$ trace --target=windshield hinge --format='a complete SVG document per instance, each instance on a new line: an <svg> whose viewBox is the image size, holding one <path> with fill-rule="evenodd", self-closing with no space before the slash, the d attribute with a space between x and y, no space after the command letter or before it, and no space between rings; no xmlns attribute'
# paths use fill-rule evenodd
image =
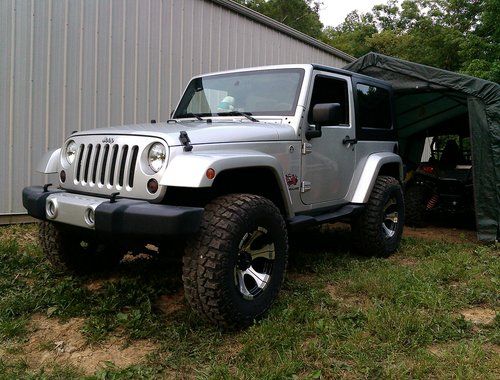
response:
<svg viewBox="0 0 500 380"><path fill-rule="evenodd" d="M311 188L311 182L307 181L303 181L301 182L300 191L302 193L304 193L310 190Z"/></svg>
<svg viewBox="0 0 500 380"><path fill-rule="evenodd" d="M302 148L301 151L303 155L306 155L311 153L312 151L312 144L305 142L302 144Z"/></svg>

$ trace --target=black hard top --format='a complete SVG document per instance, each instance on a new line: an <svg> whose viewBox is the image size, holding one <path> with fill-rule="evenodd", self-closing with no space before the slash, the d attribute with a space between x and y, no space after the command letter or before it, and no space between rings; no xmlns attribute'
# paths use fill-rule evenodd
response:
<svg viewBox="0 0 500 380"><path fill-rule="evenodd" d="M361 82L367 82L388 87L392 87L390 82L389 82L372 77L355 72L329 66L318 64L312 64L314 70L323 71L352 77L356 79Z"/></svg>

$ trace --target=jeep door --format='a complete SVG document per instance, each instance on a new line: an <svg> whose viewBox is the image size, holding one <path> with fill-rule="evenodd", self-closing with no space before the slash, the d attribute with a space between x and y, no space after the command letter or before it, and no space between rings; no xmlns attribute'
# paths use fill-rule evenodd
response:
<svg viewBox="0 0 500 380"><path fill-rule="evenodd" d="M324 103L340 103L340 109L339 122L334 125L325 125L321 127L322 135L308 141L304 138L304 143L302 159L302 176L301 199L304 204L311 204L327 202L338 203L343 203L347 195L352 178L356 160L355 149L355 141L348 143L343 143L345 139L355 139L354 117L351 106L352 94L351 77L335 74L315 71L309 98L309 108L307 114L307 122L304 129L314 128L312 118L314 105Z"/></svg>

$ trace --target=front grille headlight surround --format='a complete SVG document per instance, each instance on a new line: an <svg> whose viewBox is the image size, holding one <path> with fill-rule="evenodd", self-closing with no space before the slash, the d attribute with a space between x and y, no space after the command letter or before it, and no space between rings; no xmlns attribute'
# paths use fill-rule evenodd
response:
<svg viewBox="0 0 500 380"><path fill-rule="evenodd" d="M164 167L166 160L167 151L165 145L159 142L158 142L151 145L148 151L147 160L149 168L155 173L157 173Z"/></svg>
<svg viewBox="0 0 500 380"><path fill-rule="evenodd" d="M70 165L74 162L77 152L78 147L74 140L70 140L65 144L64 151L64 157L67 163Z"/></svg>

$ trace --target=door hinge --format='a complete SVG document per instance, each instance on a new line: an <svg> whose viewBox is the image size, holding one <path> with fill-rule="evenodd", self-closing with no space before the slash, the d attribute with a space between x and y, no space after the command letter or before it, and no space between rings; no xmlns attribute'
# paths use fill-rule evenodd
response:
<svg viewBox="0 0 500 380"><path fill-rule="evenodd" d="M302 181L301 183L300 192L303 193L304 193L310 190L311 188L311 182L307 181Z"/></svg>
<svg viewBox="0 0 500 380"><path fill-rule="evenodd" d="M302 148L301 151L303 155L310 154L312 151L312 144L305 142L302 144Z"/></svg>

